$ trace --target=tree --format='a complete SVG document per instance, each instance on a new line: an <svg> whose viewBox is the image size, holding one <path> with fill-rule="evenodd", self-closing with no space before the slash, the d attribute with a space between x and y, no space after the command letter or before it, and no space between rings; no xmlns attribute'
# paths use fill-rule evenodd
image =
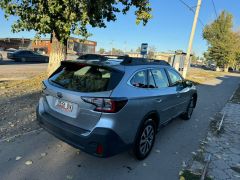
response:
<svg viewBox="0 0 240 180"><path fill-rule="evenodd" d="M141 47L138 47L136 50L136 52L140 53L141 51Z"/></svg>
<svg viewBox="0 0 240 180"><path fill-rule="evenodd" d="M203 38L207 40L209 46L208 49L208 60L215 61L217 65L217 66L224 67L224 70L227 71L228 67L235 61L235 57L234 46L235 45L234 34L232 30L233 23L232 22L232 15L224 11L223 11L215 21L209 25L206 26L203 31Z"/></svg>
<svg viewBox="0 0 240 180"><path fill-rule="evenodd" d="M240 32L238 31L239 32L235 32L234 36L236 37L234 38L235 44L234 49L235 53L235 61L233 67L236 69L240 69Z"/></svg>
<svg viewBox="0 0 240 180"><path fill-rule="evenodd" d="M104 54L105 50L104 48L100 48L99 51L100 54Z"/></svg>
<svg viewBox="0 0 240 180"><path fill-rule="evenodd" d="M196 57L195 53L192 53L191 59L191 63L194 64L196 64L198 59L200 58L198 57Z"/></svg>
<svg viewBox="0 0 240 180"><path fill-rule="evenodd" d="M94 27L106 28L106 22L115 21L117 18L116 14L122 12L120 13L126 14L132 6L135 7L136 23L138 24L142 21L144 26L151 17L150 13L151 9L149 4L149 0L97 0L38 0L0 0L0 6L3 10L7 19L10 15L18 17L17 21L12 26L13 32L17 32L27 30L27 31L34 30L38 35L43 34L51 34L51 38L52 46L50 56L50 60L48 69L51 74L59 65L61 60L65 59L67 51L67 41L72 33L86 38L90 35L87 30L87 25Z"/></svg>
<svg viewBox="0 0 240 180"><path fill-rule="evenodd" d="M112 55L124 55L124 53L121 49L113 48L112 47L112 52L111 50Z"/></svg>
<svg viewBox="0 0 240 180"><path fill-rule="evenodd" d="M155 57L156 47L154 46L150 46L148 52L148 58L153 59Z"/></svg>

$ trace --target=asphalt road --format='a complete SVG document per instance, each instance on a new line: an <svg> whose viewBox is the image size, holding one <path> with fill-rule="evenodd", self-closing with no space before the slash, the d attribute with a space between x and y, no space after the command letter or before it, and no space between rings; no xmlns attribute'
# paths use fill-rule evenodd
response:
<svg viewBox="0 0 240 180"><path fill-rule="evenodd" d="M19 62L15 62L12 60L2 60L4 61L0 61L0 81L17 80L27 79L39 74L47 70L47 63L36 63L24 62L26 63Z"/></svg>
<svg viewBox="0 0 240 180"><path fill-rule="evenodd" d="M165 127L161 129L157 136L156 143L150 156L145 161L138 161L129 156L128 152L106 159L97 158L86 154L77 150L55 138L43 130L18 137L9 142L0 142L0 177L5 180L20 179L29 179L33 180L42 179L54 179L58 180L65 179L104 179L147 179L170 180L179 179L178 175L182 162L192 157L191 152L198 150L199 141L206 135L209 122L211 117L221 109L236 89L240 80L239 74L238 77L228 76L206 82L206 85L202 85L198 87L199 93L199 100L191 120L185 121L179 119L175 119ZM25 162L31 160L32 165L25 165ZM20 155L22 158L16 162L15 158Z"/></svg>

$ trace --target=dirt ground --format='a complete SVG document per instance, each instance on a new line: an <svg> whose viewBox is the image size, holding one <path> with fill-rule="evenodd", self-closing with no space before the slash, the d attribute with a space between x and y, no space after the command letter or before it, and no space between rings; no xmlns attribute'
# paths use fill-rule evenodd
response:
<svg viewBox="0 0 240 180"><path fill-rule="evenodd" d="M35 108L40 96L40 92L36 92L34 93L30 93L26 95L0 100L0 108L1 106L0 115L0 139L3 139L22 134L39 128L36 122Z"/></svg>
<svg viewBox="0 0 240 180"><path fill-rule="evenodd" d="M205 82L206 80L215 79L216 77L220 77L231 74L232 73L218 72L210 70L204 70L200 68L195 68L191 67L188 72L187 77L187 79L192 81L196 83L197 84L201 84Z"/></svg>
<svg viewBox="0 0 240 180"><path fill-rule="evenodd" d="M38 129L39 127L36 122L36 118L35 111L37 103L41 95L41 84L42 80L46 78L46 74L41 74L27 80L22 80L6 82L0 82L0 140L4 139L18 135L34 130Z"/></svg>

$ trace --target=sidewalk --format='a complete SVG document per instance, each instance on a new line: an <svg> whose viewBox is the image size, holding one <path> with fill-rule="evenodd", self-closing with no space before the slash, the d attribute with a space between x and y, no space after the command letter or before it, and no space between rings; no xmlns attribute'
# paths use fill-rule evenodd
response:
<svg viewBox="0 0 240 180"><path fill-rule="evenodd" d="M180 179L191 179L190 176L198 179L202 173L205 165L206 165L206 157L211 156L211 159L207 171L207 175L209 179L220 180L240 180L240 86L231 99L224 107L221 112L211 119L210 127L205 140L201 141L199 149L198 148L197 153L193 152L193 158L187 168L184 162L183 165L184 171L180 172ZM186 168L195 174L198 174L199 176L191 176ZM220 131L218 131L219 126L223 116L224 116L222 125Z"/></svg>

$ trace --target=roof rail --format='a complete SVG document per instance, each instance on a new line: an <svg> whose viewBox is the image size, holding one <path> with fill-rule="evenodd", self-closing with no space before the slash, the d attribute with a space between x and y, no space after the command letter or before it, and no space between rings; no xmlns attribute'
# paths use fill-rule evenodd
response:
<svg viewBox="0 0 240 180"><path fill-rule="evenodd" d="M167 62L163 60L152 59L144 58L138 58L126 56L120 64L125 65L162 65L169 66L171 65Z"/></svg>
<svg viewBox="0 0 240 180"><path fill-rule="evenodd" d="M100 57L106 58L101 60L100 59L96 59L96 60L101 61L107 61L109 59L111 60L114 59L122 61L119 63L122 65L128 66L127 65L129 66L132 65L162 65L169 66L171 65L167 62L163 60L153 59L144 58L136 57L131 57L128 55L105 55L95 54L98 55ZM87 55L86 53L85 55Z"/></svg>
<svg viewBox="0 0 240 180"><path fill-rule="evenodd" d="M101 55L103 56L110 59L123 59L130 56L126 55L112 55L104 54L106 55Z"/></svg>

